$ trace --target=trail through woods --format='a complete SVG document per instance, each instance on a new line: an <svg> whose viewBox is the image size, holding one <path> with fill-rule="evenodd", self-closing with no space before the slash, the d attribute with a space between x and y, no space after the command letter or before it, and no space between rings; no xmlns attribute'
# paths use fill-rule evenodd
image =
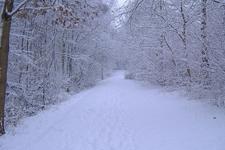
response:
<svg viewBox="0 0 225 150"><path fill-rule="evenodd" d="M33 117L27 118L17 127L13 133L9 133L0 138L0 149L3 150L225 150L225 116L224 111L200 102L186 100L174 92L167 92L154 88L145 87L134 81L124 79L124 72L117 72L111 77L101 82L95 87L74 96L70 100L41 113Z"/></svg>

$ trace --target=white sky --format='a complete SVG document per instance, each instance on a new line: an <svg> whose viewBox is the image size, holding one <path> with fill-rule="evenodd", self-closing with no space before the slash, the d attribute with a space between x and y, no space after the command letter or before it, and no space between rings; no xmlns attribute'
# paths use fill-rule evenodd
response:
<svg viewBox="0 0 225 150"><path fill-rule="evenodd" d="M129 0L116 0L117 7L122 7L122 6L127 4Z"/></svg>
<svg viewBox="0 0 225 150"><path fill-rule="evenodd" d="M123 11L124 11L124 7L125 7L127 6L129 1L132 1L130 0L115 0L115 2L112 9L114 15L117 15ZM112 24L113 26L117 28L121 26L123 21L124 21L125 17L126 16L121 16L117 18L116 17L113 23Z"/></svg>
<svg viewBox="0 0 225 150"><path fill-rule="evenodd" d="M117 5L116 6L116 7L120 7L124 5L125 3L126 5L126 1L127 2L130 0L103 0L104 3L109 4L110 4L114 1L114 5ZM115 7L115 6L114 6L114 7Z"/></svg>

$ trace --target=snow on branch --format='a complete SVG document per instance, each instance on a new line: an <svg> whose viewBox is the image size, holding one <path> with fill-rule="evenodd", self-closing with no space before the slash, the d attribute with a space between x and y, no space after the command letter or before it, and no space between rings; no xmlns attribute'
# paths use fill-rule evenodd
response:
<svg viewBox="0 0 225 150"><path fill-rule="evenodd" d="M28 2L32 0L25 0L19 4L13 11L9 12L6 10L7 14L7 15L11 17L19 11L20 11L22 7L28 3ZM25 9L40 10L42 10L51 9L54 4L55 4L56 0L50 5L52 6L40 7L36 8L32 7L26 7Z"/></svg>
<svg viewBox="0 0 225 150"><path fill-rule="evenodd" d="M18 12L28 1L32 1L30 0L25 0L19 4L13 11L9 12L6 10L7 11L7 15L10 16L12 16Z"/></svg>

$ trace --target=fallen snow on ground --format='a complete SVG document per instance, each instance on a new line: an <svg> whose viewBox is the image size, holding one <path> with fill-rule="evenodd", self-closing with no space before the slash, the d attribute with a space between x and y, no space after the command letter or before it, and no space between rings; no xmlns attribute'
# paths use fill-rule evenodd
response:
<svg viewBox="0 0 225 150"><path fill-rule="evenodd" d="M70 100L41 113L39 115L25 119L15 130L15 134L11 132L0 138L0 149L3 150L225 150L225 115L224 111L208 105L194 101L189 101L175 93L167 93L160 90L146 88L131 80L125 80L123 72L118 72L112 77L103 81L96 87L76 95Z"/></svg>

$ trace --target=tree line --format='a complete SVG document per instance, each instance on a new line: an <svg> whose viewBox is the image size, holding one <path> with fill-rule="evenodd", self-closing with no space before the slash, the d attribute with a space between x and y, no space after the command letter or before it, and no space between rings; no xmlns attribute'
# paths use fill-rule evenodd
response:
<svg viewBox="0 0 225 150"><path fill-rule="evenodd" d="M129 39L127 53L132 54L125 60L129 63L127 66L130 73L126 77L150 82L158 85L175 87L184 89L193 96L202 99L208 99L218 106L225 106L224 92L225 90L225 42L225 3L221 0L165 0L132 0L126 10L127 21L126 19L123 29Z"/></svg>
<svg viewBox="0 0 225 150"><path fill-rule="evenodd" d="M0 134L5 134L5 127L15 126L21 118L35 114L39 111L44 109L48 106L62 101L69 92L78 92L83 89L94 85L98 80L102 79L109 71L112 64L109 60L111 54L109 40L112 34L107 30L108 24L107 19L109 15L109 7L100 0L91 1L87 0L5 0L1 2L2 11L1 20L1 26L0 65Z"/></svg>

